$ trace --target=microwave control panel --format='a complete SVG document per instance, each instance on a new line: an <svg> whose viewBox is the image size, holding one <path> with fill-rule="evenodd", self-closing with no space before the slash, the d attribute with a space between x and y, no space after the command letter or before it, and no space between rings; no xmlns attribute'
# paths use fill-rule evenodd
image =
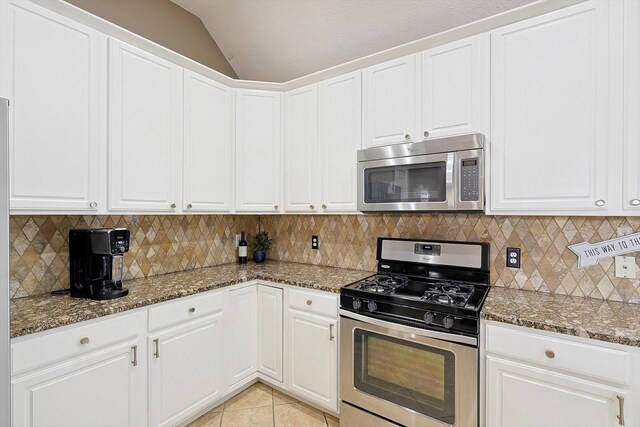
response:
<svg viewBox="0 0 640 427"><path fill-rule="evenodd" d="M477 159L462 159L460 164L461 172L461 191L460 193L461 201L479 201L479 177L480 173L479 168L479 160Z"/></svg>

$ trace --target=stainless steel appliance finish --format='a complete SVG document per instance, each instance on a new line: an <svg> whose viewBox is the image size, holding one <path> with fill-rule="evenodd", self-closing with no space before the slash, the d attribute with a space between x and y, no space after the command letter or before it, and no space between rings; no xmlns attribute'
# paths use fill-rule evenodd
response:
<svg viewBox="0 0 640 427"><path fill-rule="evenodd" d="M374 319L341 310L340 394L342 400L354 406L353 416L358 417L364 415L355 411L359 408L381 415L385 418L402 425L420 427L442 427L446 425L458 427L469 427L477 425L477 372L478 348L458 343L455 341L466 341L468 337L462 337L451 334L438 334L439 339L430 335L429 331ZM362 351L358 352L356 347L364 345L354 336L361 331L375 333L377 338L381 336L395 338L398 346L414 347L418 344L426 354L434 351L450 353L453 364L454 382L444 386L453 390L451 406L454 412L446 415L441 420L394 402L394 394L402 395L401 391L395 392L390 388L380 393L384 399L368 392L362 391L356 383L356 379L367 374L356 369L356 361L362 357ZM358 425L357 418L351 419L351 415L341 413L341 422L348 426ZM417 360L406 360L412 366L387 366L391 370L412 370ZM424 408L424 412L429 412L428 404L420 403L416 406ZM416 390L408 390L411 395L419 394Z"/></svg>
<svg viewBox="0 0 640 427"><path fill-rule="evenodd" d="M363 425L435 427L472 427L478 425L478 357L479 313L489 289L489 243L434 241L407 239L378 238L377 251L378 268L376 275L343 287L340 292L340 394L346 412L341 414L341 421L346 425Z"/></svg>
<svg viewBox="0 0 640 427"><path fill-rule="evenodd" d="M483 211L485 206L484 196L484 151L485 139L482 134L468 134L419 142L376 147L358 151L358 209L363 212L420 211Z"/></svg>
<svg viewBox="0 0 640 427"><path fill-rule="evenodd" d="M0 98L0 425L7 426L11 424L10 411L10 356L9 351L10 347L9 330L9 256L8 252L9 246L9 159L8 153L9 103L7 99Z"/></svg>

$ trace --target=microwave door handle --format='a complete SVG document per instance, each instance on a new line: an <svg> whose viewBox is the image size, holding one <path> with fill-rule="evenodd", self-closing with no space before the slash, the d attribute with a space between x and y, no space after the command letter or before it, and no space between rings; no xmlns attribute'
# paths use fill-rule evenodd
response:
<svg viewBox="0 0 640 427"><path fill-rule="evenodd" d="M447 205L448 209L455 209L456 205L455 196L454 180L454 176L455 154L451 152L447 154L446 169L446 195Z"/></svg>

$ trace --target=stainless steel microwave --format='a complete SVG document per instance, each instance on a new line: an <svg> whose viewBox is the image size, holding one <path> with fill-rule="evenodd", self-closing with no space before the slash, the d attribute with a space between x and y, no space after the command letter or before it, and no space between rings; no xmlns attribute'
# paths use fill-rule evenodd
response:
<svg viewBox="0 0 640 427"><path fill-rule="evenodd" d="M484 183L484 155L485 137L481 134L469 134L411 143L376 147L358 151L358 209L363 212L457 211L484 211L485 204Z"/></svg>

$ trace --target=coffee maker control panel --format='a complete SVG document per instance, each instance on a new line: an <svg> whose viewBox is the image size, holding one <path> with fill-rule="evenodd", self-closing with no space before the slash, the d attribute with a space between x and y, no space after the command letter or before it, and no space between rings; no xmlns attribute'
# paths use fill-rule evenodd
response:
<svg viewBox="0 0 640 427"><path fill-rule="evenodd" d="M123 228L119 228L111 229L105 228L103 229L97 229L89 230L91 243L91 249L94 254L109 255L116 255L125 253L129 251L130 231Z"/></svg>
<svg viewBox="0 0 640 427"><path fill-rule="evenodd" d="M125 253L129 251L130 231L126 229L114 229L111 234L111 254L120 254Z"/></svg>

